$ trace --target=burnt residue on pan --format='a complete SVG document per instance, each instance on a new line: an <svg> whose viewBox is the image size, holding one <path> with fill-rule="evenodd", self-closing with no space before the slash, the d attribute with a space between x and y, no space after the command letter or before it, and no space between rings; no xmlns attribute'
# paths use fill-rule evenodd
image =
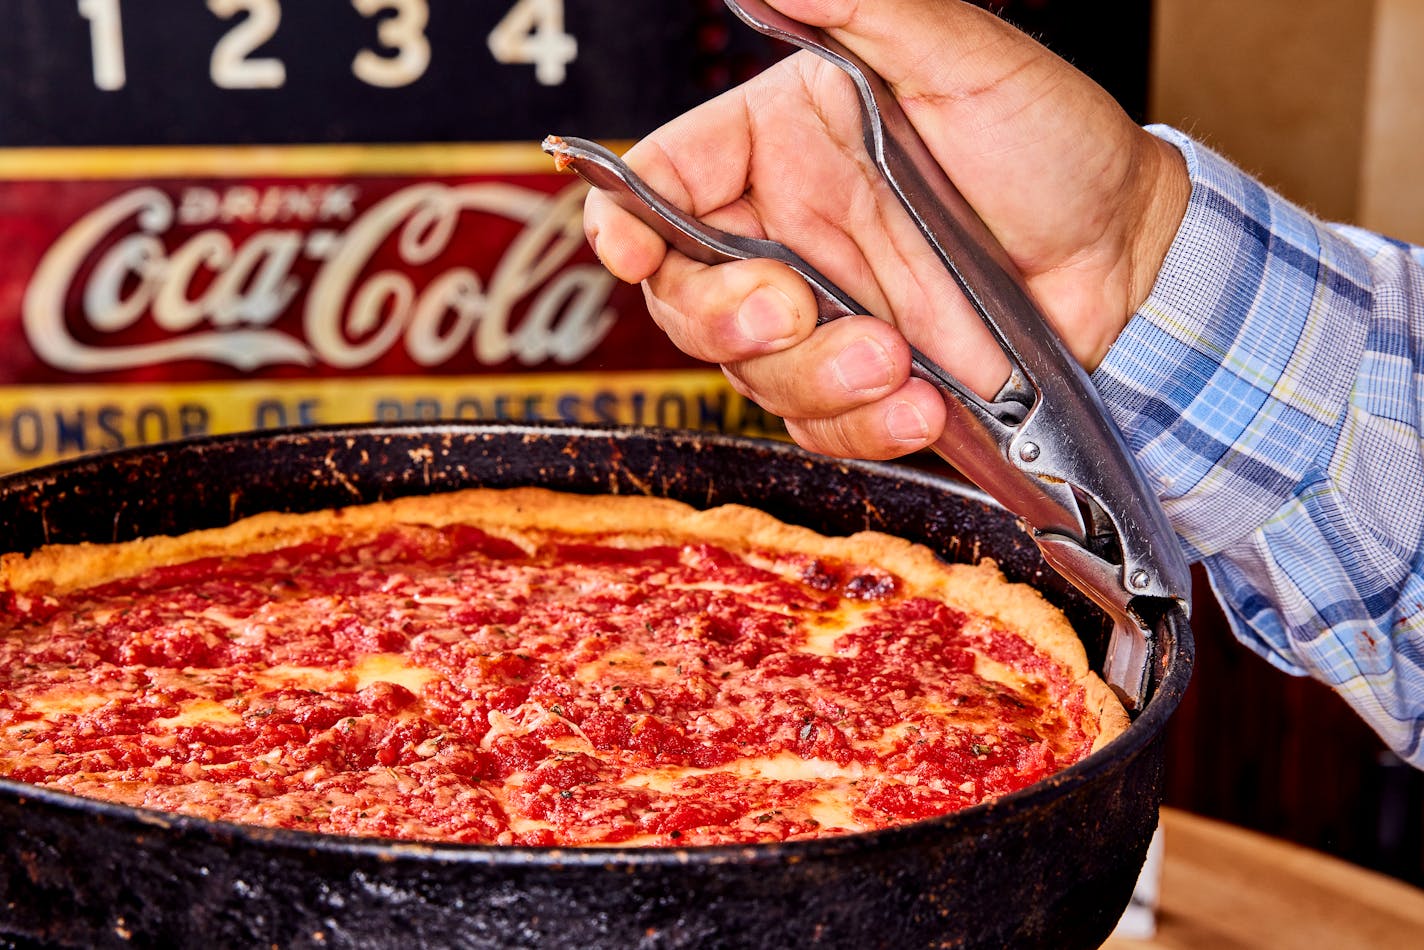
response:
<svg viewBox="0 0 1424 950"><path fill-rule="evenodd" d="M0 941L20 946L539 947L1015 947L1090 948L1101 944L1127 902L1155 823L1161 785L1161 728L1185 689L1192 658L1191 634L1180 608L1154 618L1159 644L1152 700L1123 739L1049 780L993 803L933 820L861 835L745 848L566 850L397 843L236 826L136 810L0 780ZM538 484L562 490L667 495L701 506L738 501L829 534L876 528L927 544L952 561L993 556L1010 578L1032 582L1068 612L1097 663L1104 649L1105 622L1093 607L1047 570L1010 515L956 482L903 467L845 462L812 456L782 444L680 432L517 425L413 425L314 429L215 438L91 458L0 479L0 540L5 550L28 551L45 543L116 540L216 526L265 510L305 510L476 485Z"/></svg>

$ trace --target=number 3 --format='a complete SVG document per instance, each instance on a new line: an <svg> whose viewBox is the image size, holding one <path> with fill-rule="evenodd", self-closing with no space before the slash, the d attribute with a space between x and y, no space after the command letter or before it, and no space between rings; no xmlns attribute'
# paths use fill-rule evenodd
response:
<svg viewBox="0 0 1424 950"><path fill-rule="evenodd" d="M425 33L429 12L426 0L352 0L353 5L362 16L371 17L383 10L394 10L396 15L378 22L377 37L382 45L396 51L393 56L385 56L366 49L360 50L351 64L356 77L369 84L388 88L408 85L423 75L430 61L431 49Z"/></svg>

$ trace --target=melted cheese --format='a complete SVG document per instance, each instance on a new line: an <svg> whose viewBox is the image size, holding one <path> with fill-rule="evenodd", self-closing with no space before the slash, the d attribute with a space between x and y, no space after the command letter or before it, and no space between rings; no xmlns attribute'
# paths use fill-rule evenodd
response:
<svg viewBox="0 0 1424 950"><path fill-rule="evenodd" d="M374 654L363 659L353 667L357 680L357 689L363 689L377 682L386 682L402 686L418 695L426 684L442 677L438 672L414 664L407 658L398 654Z"/></svg>
<svg viewBox="0 0 1424 950"><path fill-rule="evenodd" d="M28 702L30 709L38 713L47 720L53 720L62 715L82 715L98 708L108 702L109 696L98 692L81 692L69 687L52 693L29 697Z"/></svg>
<svg viewBox="0 0 1424 950"><path fill-rule="evenodd" d="M592 683L608 679L611 674L631 671L639 682L668 681L678 676L675 667L666 664L658 665L644 652L610 651L596 660L581 664L575 669L574 678L581 683Z"/></svg>
<svg viewBox="0 0 1424 950"><path fill-rule="evenodd" d="M244 632L248 625L247 620L237 618L216 606L210 606L196 615L216 623L234 633Z"/></svg>
<svg viewBox="0 0 1424 950"><path fill-rule="evenodd" d="M837 656L836 641L863 625L864 619L876 608L872 602L842 602L841 609L833 613L808 617L805 622L806 636L802 651L817 656Z"/></svg>
<svg viewBox="0 0 1424 950"><path fill-rule="evenodd" d="M843 767L834 762L822 759L800 757L787 751L770 756L748 757L736 760L720 768L666 767L652 768L624 780L624 784L634 787L644 787L663 792L675 791L679 782L689 778L725 772L744 778L783 782L835 779L856 780L863 776L863 769L856 763Z"/></svg>
<svg viewBox="0 0 1424 950"><path fill-rule="evenodd" d="M350 689L356 680L350 670L330 669L292 665L274 665L265 669L254 671L251 676L261 686L268 689L299 688L321 690L333 690Z"/></svg>
<svg viewBox="0 0 1424 950"><path fill-rule="evenodd" d="M180 712L170 717L163 717L160 721L169 727L176 728L201 725L236 725L242 723L242 716L220 703L212 700L195 699L180 704Z"/></svg>
<svg viewBox="0 0 1424 950"><path fill-rule="evenodd" d="M1029 678L1011 667L981 654L976 654L974 665L975 676L1016 689L1022 688L1030 682Z"/></svg>
<svg viewBox="0 0 1424 950"><path fill-rule="evenodd" d="M83 692L67 689L47 694L29 697L27 704L32 711L38 713L49 723L64 715L85 715L113 700L127 697L101 692ZM215 725L234 725L243 722L240 715L218 702L204 699L192 699L181 704L178 713L157 719L166 729L206 724Z"/></svg>
<svg viewBox="0 0 1424 950"><path fill-rule="evenodd" d="M418 695L426 683L441 678L441 674L436 671L416 665L400 654L384 653L366 656L347 670L290 665L276 665L253 674L253 678L260 684L268 688L297 688L327 690L360 690L378 682L386 682L401 686Z"/></svg>
<svg viewBox="0 0 1424 950"><path fill-rule="evenodd" d="M525 834L536 831L555 830L555 826L549 822L540 820L531 819L512 813L507 816L509 831L515 834Z"/></svg>
<svg viewBox="0 0 1424 950"><path fill-rule="evenodd" d="M847 831L856 831L865 830L869 827L854 817L853 810L844 789L826 789L814 795L807 804L807 813L824 829L843 829Z"/></svg>

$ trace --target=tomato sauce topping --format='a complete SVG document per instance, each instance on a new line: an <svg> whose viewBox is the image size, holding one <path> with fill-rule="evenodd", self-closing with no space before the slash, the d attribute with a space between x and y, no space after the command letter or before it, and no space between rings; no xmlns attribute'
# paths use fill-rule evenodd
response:
<svg viewBox="0 0 1424 950"><path fill-rule="evenodd" d="M399 526L373 537L324 539L261 554L197 560L60 597L10 597L0 638L0 775L77 794L220 819L339 834L526 845L677 845L785 840L870 829L938 815L1006 794L1056 771L1090 750L1082 690L1020 636L940 603L904 594L901 578L877 568L762 551L739 554L711 544L620 546L596 538L545 536L533 551L471 527Z"/></svg>

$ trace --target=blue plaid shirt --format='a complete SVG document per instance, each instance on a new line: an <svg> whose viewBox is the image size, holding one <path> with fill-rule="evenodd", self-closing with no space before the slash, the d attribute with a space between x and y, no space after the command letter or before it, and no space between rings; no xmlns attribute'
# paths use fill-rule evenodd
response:
<svg viewBox="0 0 1424 950"><path fill-rule="evenodd" d="M1315 219L1177 131L1157 126L1151 131L1182 149L1194 184L1188 210L1153 292L1093 377L1158 493L1190 559L1203 561L1237 637L1280 669L1317 678L1334 687L1402 758L1424 768L1424 420L1424 249Z"/></svg>

